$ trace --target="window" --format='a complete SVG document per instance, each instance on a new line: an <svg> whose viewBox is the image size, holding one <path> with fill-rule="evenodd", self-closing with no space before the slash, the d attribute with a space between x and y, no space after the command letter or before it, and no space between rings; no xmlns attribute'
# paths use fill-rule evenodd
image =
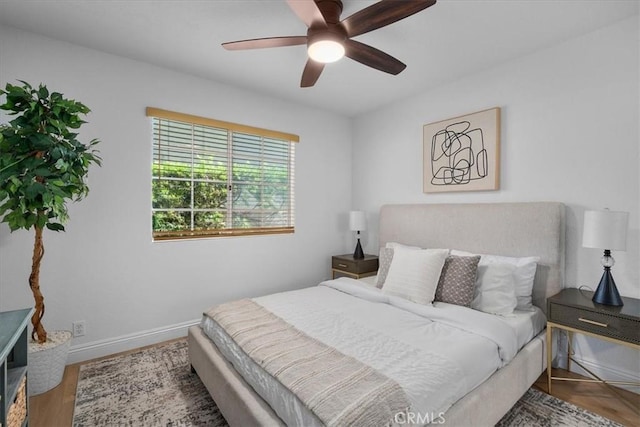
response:
<svg viewBox="0 0 640 427"><path fill-rule="evenodd" d="M149 107L146 115L152 118L153 137L152 190L152 227L154 240L164 240L205 237L289 233L294 233L294 163L295 143L300 139L295 135L162 110Z"/></svg>

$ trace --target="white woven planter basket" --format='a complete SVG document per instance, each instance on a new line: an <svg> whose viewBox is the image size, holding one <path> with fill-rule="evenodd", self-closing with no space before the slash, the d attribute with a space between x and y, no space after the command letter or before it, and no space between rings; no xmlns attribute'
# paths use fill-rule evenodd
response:
<svg viewBox="0 0 640 427"><path fill-rule="evenodd" d="M54 331L48 334L47 341L45 344L29 343L28 363L28 393L30 396L43 393L55 387L61 382L64 372L72 336L71 331Z"/></svg>

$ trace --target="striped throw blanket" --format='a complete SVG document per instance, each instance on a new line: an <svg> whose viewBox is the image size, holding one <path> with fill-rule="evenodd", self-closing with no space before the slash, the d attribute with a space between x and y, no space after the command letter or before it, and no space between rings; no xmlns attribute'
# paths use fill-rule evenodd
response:
<svg viewBox="0 0 640 427"><path fill-rule="evenodd" d="M407 396L398 383L365 364L351 357L347 356L300 331L252 300L246 299L218 305L204 314L217 322L248 356L291 391L327 426L380 426L393 424L396 414L407 411L410 406Z"/></svg>

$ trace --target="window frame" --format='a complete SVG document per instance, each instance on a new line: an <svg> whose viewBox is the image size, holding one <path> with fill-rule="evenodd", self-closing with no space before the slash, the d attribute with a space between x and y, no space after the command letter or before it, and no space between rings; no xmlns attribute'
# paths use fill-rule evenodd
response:
<svg viewBox="0 0 640 427"><path fill-rule="evenodd" d="M235 210L232 204L226 204L224 209L226 221L232 227L220 228L162 231L153 231L153 216L156 211L191 212L191 226L194 227L193 216L198 210L194 205L194 183L201 180L194 180L193 171L190 179L173 178L169 177L169 180L187 181L191 183L191 204L189 208L154 208L152 196L151 201L151 212L152 224L151 228L153 241L166 241L201 238L285 234L295 233L295 143L299 143L299 136L294 134L266 129L223 121L151 107L146 107L146 116L153 119L174 121L193 126L201 126L226 130L228 137L227 157L228 161L226 182L227 190L227 200L231 202L234 183L233 174L233 133L237 133L250 136L259 137L263 146L265 139L274 139L288 142L287 186L289 207L286 212L288 216L288 225L271 227L233 228L233 221L229 222ZM155 178L153 171L156 160L153 154L156 143L156 130L152 128L152 135L151 188L153 192ZM264 172L264 161L269 159L262 153L260 157L260 170ZM192 171L194 165L193 158L190 165ZM265 181L260 180L258 185L264 185ZM192 136L191 143L193 148L194 137Z"/></svg>

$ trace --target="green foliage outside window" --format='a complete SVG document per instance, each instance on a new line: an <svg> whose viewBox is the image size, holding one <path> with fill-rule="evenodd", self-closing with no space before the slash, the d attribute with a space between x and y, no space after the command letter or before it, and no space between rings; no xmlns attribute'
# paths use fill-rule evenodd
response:
<svg viewBox="0 0 640 427"><path fill-rule="evenodd" d="M152 205L154 209L190 209L192 200L192 185L194 207L198 209L224 209L227 201L227 169L225 165L212 165L206 168L194 166L193 179L190 170L178 163L163 163L162 166L153 164L153 176L158 178L153 180L152 197ZM190 212L171 210L153 212L153 231L168 231L187 230L191 228L191 216ZM208 212L196 212L194 219L194 226L200 229L213 228L225 228L226 214L222 211L210 211Z"/></svg>
<svg viewBox="0 0 640 427"><path fill-rule="evenodd" d="M153 231L174 231L191 229L191 211L193 205L193 229L250 228L269 226L268 221L280 226L282 212L287 210L289 199L289 174L287 165L275 163L264 165L247 160L236 160L232 169L233 183L231 193L232 206L228 207L227 163L198 163L194 165L192 178L190 169L181 163L165 163L153 165L152 203L153 209ZM227 208L232 209L232 224L227 224Z"/></svg>

